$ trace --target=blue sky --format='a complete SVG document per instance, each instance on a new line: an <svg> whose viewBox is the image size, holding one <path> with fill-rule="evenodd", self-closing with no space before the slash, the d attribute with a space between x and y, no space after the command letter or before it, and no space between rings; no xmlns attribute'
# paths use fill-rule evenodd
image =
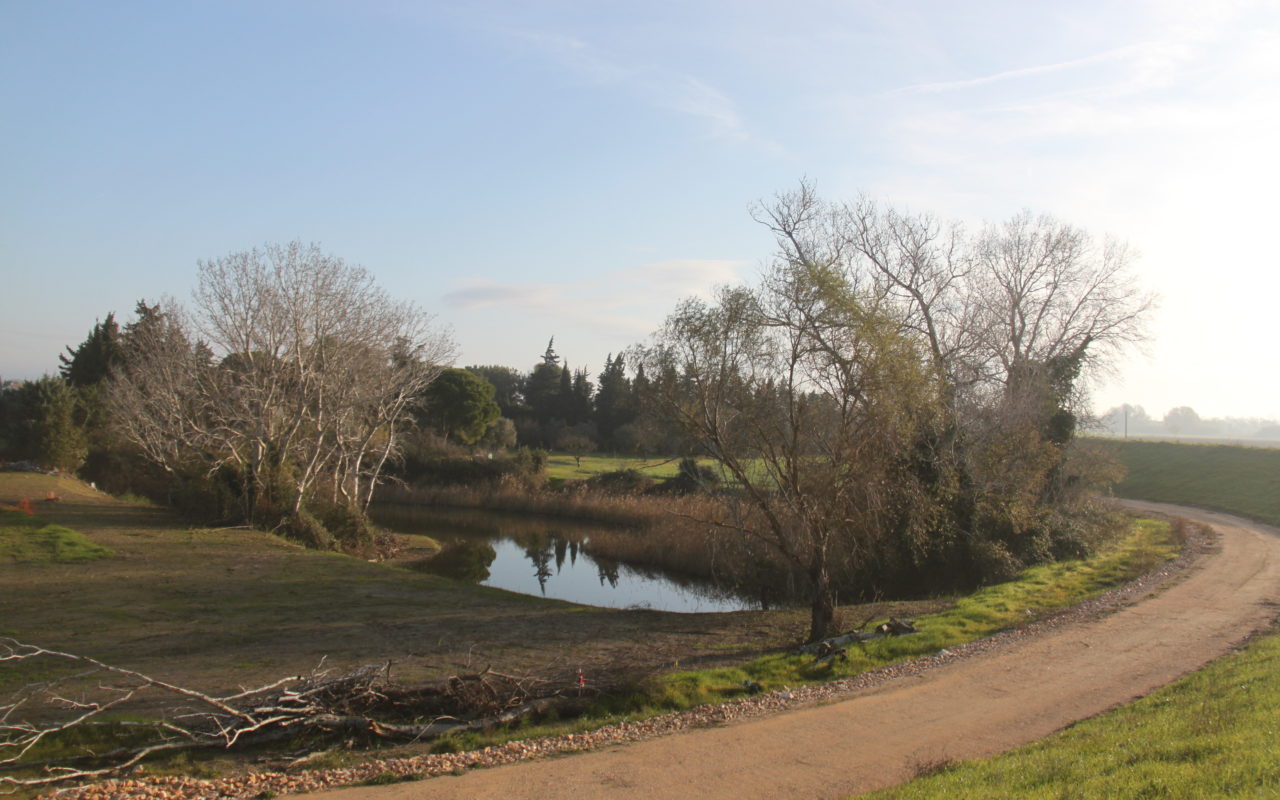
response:
<svg viewBox="0 0 1280 800"><path fill-rule="evenodd" d="M531 367L553 334L568 363L598 372L605 356L647 336L681 297L753 275L773 249L769 235L750 219L747 207L808 177L831 199L859 194L977 225L1030 208L1124 240L1143 253L1137 273L1163 296L1150 343L1094 388L1097 407L1134 401L1158 416L1174 405L1192 405L1203 415L1280 416L1280 375L1274 326L1280 283L1274 234L1280 163L1280 6L1245 2L811 2L390 2L0 2L0 377L25 379L56 368L56 357L110 310L125 317L139 298L188 297L198 261L272 241L305 240L370 269L392 294L412 299L453 328L465 362Z"/></svg>

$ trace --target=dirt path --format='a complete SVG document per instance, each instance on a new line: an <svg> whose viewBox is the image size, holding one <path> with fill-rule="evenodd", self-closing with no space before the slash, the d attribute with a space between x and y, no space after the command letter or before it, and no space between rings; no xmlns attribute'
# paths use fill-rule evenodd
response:
<svg viewBox="0 0 1280 800"><path fill-rule="evenodd" d="M941 760L982 758L1043 737L1065 726L1141 696L1209 662L1275 618L1280 597L1280 530L1227 515L1152 503L1130 503L1137 510L1172 513L1210 523L1222 536L1221 551L1203 558L1181 582L1102 619L1064 626L986 654L961 660L827 704L715 728L704 729L570 757L527 762L407 784L341 789L306 795L317 800L418 800L422 798L682 798L837 798L894 784L910 778L919 766Z"/></svg>

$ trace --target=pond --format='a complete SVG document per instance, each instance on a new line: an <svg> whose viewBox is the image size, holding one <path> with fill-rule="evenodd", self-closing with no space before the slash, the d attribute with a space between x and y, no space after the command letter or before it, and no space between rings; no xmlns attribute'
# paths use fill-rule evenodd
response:
<svg viewBox="0 0 1280 800"><path fill-rule="evenodd" d="M735 595L702 581L616 561L590 552L591 531L600 529L590 524L477 510L444 510L408 504L382 504L370 510L375 524L408 538L411 546L396 562L437 574L527 594L604 607L648 609L677 612L721 612L760 608L760 601ZM414 546L414 536L430 536L445 548L432 558L424 546Z"/></svg>

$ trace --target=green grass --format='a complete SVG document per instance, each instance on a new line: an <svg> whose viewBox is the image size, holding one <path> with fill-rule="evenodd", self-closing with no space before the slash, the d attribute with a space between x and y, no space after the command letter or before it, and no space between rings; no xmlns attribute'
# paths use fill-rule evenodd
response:
<svg viewBox="0 0 1280 800"><path fill-rule="evenodd" d="M628 469L636 469L656 479L660 479L675 476L678 471L678 459L623 457L599 455L587 455L582 457L580 467L575 461L573 456L561 453L552 453L548 459L546 471L547 478L552 481L575 481L585 479L597 474Z"/></svg>
<svg viewBox="0 0 1280 800"><path fill-rule="evenodd" d="M964 798L1016 798L1065 800L1072 798L1254 798L1280 796L1280 748L1276 747L1277 721L1280 717L1280 635L1272 634L1256 640L1243 651L1227 657L1139 701L1077 725L1064 732L992 759L947 766L936 774L887 790L863 796L878 800L918 800Z"/></svg>
<svg viewBox="0 0 1280 800"><path fill-rule="evenodd" d="M7 561L27 563L55 563L86 562L111 556L113 551L90 541L81 534L64 527L52 524L39 517L19 511L0 510L0 562Z"/></svg>
<svg viewBox="0 0 1280 800"><path fill-rule="evenodd" d="M846 677L900 661L926 655L1023 624L1047 612L1073 605L1142 574L1163 560L1175 558L1181 546L1169 523L1150 520L1137 521L1131 533L1123 540L1087 559L1055 563L1027 569L1014 581L996 585L959 599L951 608L915 620L920 632L909 636L887 638L848 647L848 659L815 666L815 657L780 653L768 655L738 667L675 673L660 678L644 700L659 708L685 708L704 703L720 701L744 694L743 681L756 681L766 690Z"/></svg>
<svg viewBox="0 0 1280 800"><path fill-rule="evenodd" d="M1105 446L1113 448L1128 470L1128 476L1114 488L1120 497L1190 505L1235 513L1280 526L1280 449L1136 441L1107 441Z"/></svg>

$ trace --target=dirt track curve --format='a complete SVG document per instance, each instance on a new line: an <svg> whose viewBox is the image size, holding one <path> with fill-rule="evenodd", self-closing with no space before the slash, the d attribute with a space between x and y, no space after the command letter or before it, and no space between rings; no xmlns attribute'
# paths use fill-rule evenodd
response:
<svg viewBox="0 0 1280 800"><path fill-rule="evenodd" d="M1103 618L1062 626L998 649L852 694L837 702L567 757L537 760L399 785L340 789L305 795L316 800L418 800L428 798L575 798L839 798L909 779L919 765L940 760L985 757L1043 737L1071 723L1140 697L1220 656L1275 618L1280 600L1280 530L1232 516L1167 505L1129 502L1135 510L1175 514L1211 524L1221 536L1221 549L1199 560L1179 582Z"/></svg>

